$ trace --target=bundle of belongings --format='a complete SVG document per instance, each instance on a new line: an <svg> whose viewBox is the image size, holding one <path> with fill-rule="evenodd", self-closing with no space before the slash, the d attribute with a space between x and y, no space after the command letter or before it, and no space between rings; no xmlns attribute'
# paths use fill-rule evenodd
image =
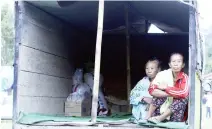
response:
<svg viewBox="0 0 212 129"><path fill-rule="evenodd" d="M76 109L80 110L80 115L79 113L76 115L74 116L89 116L91 111L92 96L92 92L94 83L94 73L93 69L88 72L84 74L84 79L83 78L83 69L76 69L76 70L73 76L73 86L72 93L68 96L65 107L66 106L70 106L71 108L70 104L66 104L71 102L76 103L82 107L80 108L72 108L72 111L68 113L67 112L69 111L65 110L65 114L77 114L75 113L74 113ZM103 116L108 114L108 107L101 88L103 83L103 77L101 74L100 77L99 89L98 104L98 116ZM75 107L77 107L76 105L75 103ZM84 82L82 81L84 80Z"/></svg>
<svg viewBox="0 0 212 129"><path fill-rule="evenodd" d="M76 70L73 77L73 84L72 93L68 96L66 101L65 104L65 115L68 116L89 116L91 112L91 103L92 99L91 98L91 94L90 87L85 83L83 83L83 70L81 69L76 69Z"/></svg>

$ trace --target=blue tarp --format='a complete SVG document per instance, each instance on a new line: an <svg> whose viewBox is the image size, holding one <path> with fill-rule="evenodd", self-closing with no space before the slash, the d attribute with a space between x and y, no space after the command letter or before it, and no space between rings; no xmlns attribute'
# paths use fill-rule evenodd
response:
<svg viewBox="0 0 212 129"><path fill-rule="evenodd" d="M104 30L108 30L117 29L118 27L125 26L125 5L127 5L129 9L129 22L131 25L134 24L134 28L130 28L141 32L141 30L145 31L145 19L149 20L149 22L156 24L159 28L167 32L178 31L184 32L188 32L189 20L189 5L179 1L106 1L104 11ZM69 6L65 7L60 7L57 1L30 1L30 3L61 19L70 23L74 26L79 28L88 30L96 32L98 15L98 1L82 1L72 2Z"/></svg>

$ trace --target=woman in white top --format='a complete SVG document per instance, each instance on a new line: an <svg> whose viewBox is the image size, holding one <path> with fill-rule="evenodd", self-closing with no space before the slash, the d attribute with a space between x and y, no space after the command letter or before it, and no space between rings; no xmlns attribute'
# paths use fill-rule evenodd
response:
<svg viewBox="0 0 212 129"><path fill-rule="evenodd" d="M152 100L152 96L149 94L148 89L152 80L154 79L156 75L160 70L160 65L159 60L155 59L152 59L147 62L145 68L146 76L136 84L136 85L132 90L130 96L130 103L133 107L132 109L132 113L133 117L137 120L144 120L146 116L148 110L149 104L150 104Z"/></svg>

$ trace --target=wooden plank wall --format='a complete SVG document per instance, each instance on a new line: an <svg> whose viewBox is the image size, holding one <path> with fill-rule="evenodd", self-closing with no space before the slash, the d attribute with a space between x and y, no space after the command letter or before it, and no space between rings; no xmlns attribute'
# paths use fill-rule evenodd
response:
<svg viewBox="0 0 212 129"><path fill-rule="evenodd" d="M25 2L20 2L22 18L21 16L19 20L21 20L23 24L21 35L21 42L19 46L18 80L17 85L17 110L18 112L22 111L26 113L34 113L57 114L63 114L64 110L64 102L68 95L71 88L71 77L73 70L72 71L73 66L69 60L70 59L69 55L70 55L68 48L64 46L69 43L63 35L65 24L61 21L39 9Z"/></svg>

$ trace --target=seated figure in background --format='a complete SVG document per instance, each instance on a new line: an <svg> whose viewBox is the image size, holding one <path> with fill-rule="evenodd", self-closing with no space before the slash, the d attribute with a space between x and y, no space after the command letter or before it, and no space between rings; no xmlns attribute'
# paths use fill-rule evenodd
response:
<svg viewBox="0 0 212 129"><path fill-rule="evenodd" d="M133 107L132 109L132 113L133 117L137 120L142 120L146 118L147 113L149 105L150 104L152 100L152 96L149 94L148 89L151 82L155 77L156 75L160 70L160 64L159 60L155 59L148 60L145 67L146 76L136 84L136 85L132 90L130 96L130 103Z"/></svg>
<svg viewBox="0 0 212 129"><path fill-rule="evenodd" d="M99 90L98 103L98 115L101 116L108 115L108 106L104 95L102 89L103 80L103 76L100 74ZM90 90L93 90L94 80L94 67L93 63L90 63L90 62L86 64L85 72L87 72L84 75L84 80L87 85L92 89Z"/></svg>

